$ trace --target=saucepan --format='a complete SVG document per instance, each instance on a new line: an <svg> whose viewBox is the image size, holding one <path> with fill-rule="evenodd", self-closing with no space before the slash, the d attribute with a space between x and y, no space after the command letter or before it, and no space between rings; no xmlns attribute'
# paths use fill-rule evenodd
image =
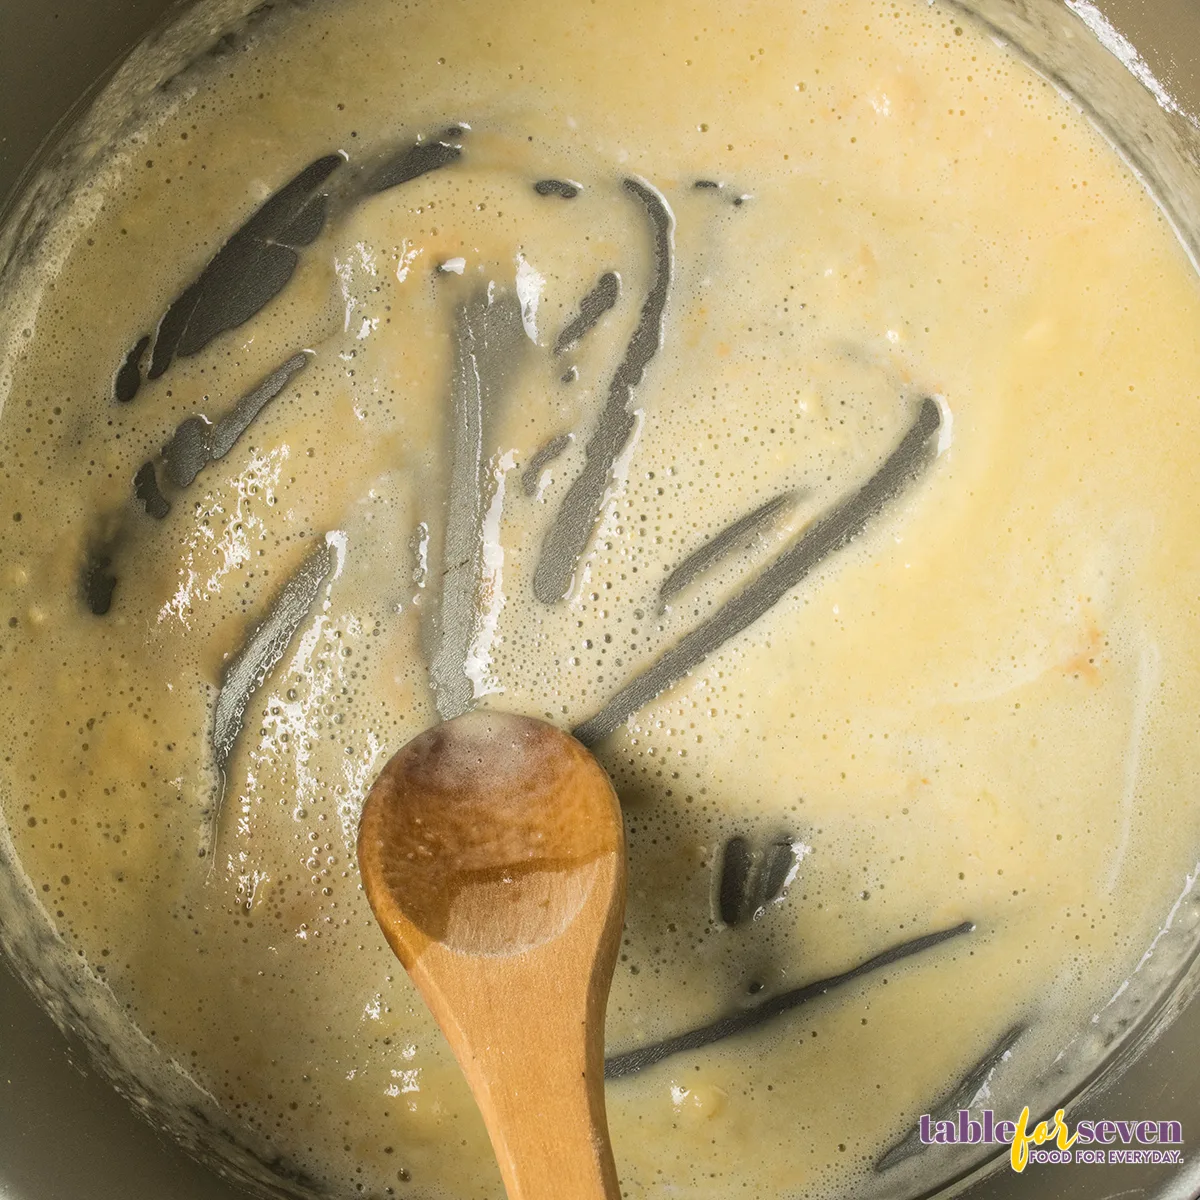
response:
<svg viewBox="0 0 1200 1200"><path fill-rule="evenodd" d="M174 1200L233 1200L247 1193L228 1178L231 1162L219 1143L207 1146L193 1137L191 1147L217 1169L190 1156L137 1112L111 1085L102 1032L77 1028L70 1003L55 1003L51 973L24 944L0 970L0 1199L5 1200L123 1200L130 1196L168 1195ZM936 0L964 10L1029 59L1042 75L1072 95L1150 186L1194 258L1200 258L1200 125L1192 114L1200 114L1200 7L1186 0ZM1074 1122L1141 1114L1180 1122L1184 1133L1182 1164L1121 1164L1119 1177L1106 1164L1017 1173L1006 1169L1007 1154L963 1165L953 1179L931 1174L926 1195L961 1195L977 1200L1035 1197L1060 1200L1115 1194L1186 1200L1200 1193L1200 963L1184 946L1171 974L1102 1034L1108 1052L1100 1068L1062 1094ZM4 212L14 213L23 184L71 144L71 127L126 52L146 35L188 10L181 0L62 0L54 6L0 0L0 197L9 196ZM258 1173L260 1190L273 1188L269 1171ZM163 72L180 67L179 55L159 65ZM279 1195L287 1194L286 1181L276 1180Z"/></svg>

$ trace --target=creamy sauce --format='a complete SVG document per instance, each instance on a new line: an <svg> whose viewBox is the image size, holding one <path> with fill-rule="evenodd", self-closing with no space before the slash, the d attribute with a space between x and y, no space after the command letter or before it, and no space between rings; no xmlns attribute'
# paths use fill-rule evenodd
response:
<svg viewBox="0 0 1200 1200"><path fill-rule="evenodd" d="M440 1035L384 943L360 889L353 844L363 797L391 752L441 717L480 704L543 717L589 736L622 797L631 859L627 924L609 1008L609 1116L626 1196L899 1194L952 1160L887 1154L980 1063L994 1107L1016 1114L1140 961L1198 858L1197 758L1200 297L1186 257L1151 200L1070 102L952 11L912 1L495 3L314 2L266 17L168 91L74 200L5 300L23 319L0 366L0 709L6 729L0 796L13 850L66 952L98 982L141 1070L304 1192L496 1198L501 1189L481 1121ZM260 282L294 254L295 274L257 311L205 341L210 302L190 288L234 234L308 165L288 219L240 246ZM886 958L765 1020L759 1005ZM669 1041L729 1016L737 1030L705 1045Z"/></svg>

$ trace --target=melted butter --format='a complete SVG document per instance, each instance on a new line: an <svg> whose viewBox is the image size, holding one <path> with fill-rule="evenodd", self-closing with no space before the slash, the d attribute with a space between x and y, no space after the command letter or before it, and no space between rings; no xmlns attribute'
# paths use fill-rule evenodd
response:
<svg viewBox="0 0 1200 1200"><path fill-rule="evenodd" d="M1195 531L1199 298L1184 255L1147 196L1071 104L954 14L915 3L605 4L441 5L345 0L269 19L114 145L100 199L83 189L16 295L36 316L5 361L0 531L4 815L21 865L65 948L103 982L148 1078L173 1063L209 1120L317 1193L497 1197L500 1185L481 1122L440 1036L377 933L352 857L361 801L392 750L438 719L429 665L442 638L454 432L457 315L481 304L514 306L521 320L479 428L479 549L461 641L467 701L579 725L877 470L927 395L939 398L938 456L856 539L597 746L627 815L631 894L606 1035L612 1054L638 1048L967 921L974 931L869 974L753 1030L610 1083L607 1102L619 1172L628 1195L880 1194L941 1173L929 1153L894 1176L873 1165L1011 1029L1025 1031L988 1086L1015 1113L1138 963L1197 859ZM240 224L310 161L339 150L350 173L454 121L471 124L456 164L334 211L277 300L117 405L112 380L126 355ZM657 351L631 393L632 428L608 475L598 520L559 603L536 600L537 562L656 282L655 230L628 179L656 193L670 212L671 279ZM189 416L219 421L268 374L305 349L312 361L156 522L133 502L133 477ZM214 708L230 662L316 547L333 544L339 560L249 706L222 778L210 749ZM735 835L759 864L774 844L795 847L787 895L732 926L719 919L720 864ZM719 532L785 494L791 503L664 604L661 584ZM97 619L80 604L79 564L123 522L112 611ZM556 340L606 273L619 275L619 298L573 349L554 355ZM574 198L534 183L573 180Z"/></svg>

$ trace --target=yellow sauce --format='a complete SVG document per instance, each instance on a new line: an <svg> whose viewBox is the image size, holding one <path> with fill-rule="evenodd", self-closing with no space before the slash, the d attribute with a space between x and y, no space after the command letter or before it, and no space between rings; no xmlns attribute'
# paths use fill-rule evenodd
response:
<svg viewBox="0 0 1200 1200"><path fill-rule="evenodd" d="M1139 963L1198 858L1197 768L1200 301L1190 263L1149 197L1069 101L954 12L912 0L447 3L321 0L263 20L228 53L197 68L113 148L104 176L58 217L55 251L29 267L7 304L29 315L0 364L0 710L5 728L0 797L13 849L65 949L108 989L137 1061L161 1072L218 1126L319 1194L499 1197L501 1186L480 1119L441 1037L380 936L360 888L352 847L363 796L390 753L439 717L428 665L437 647L451 467L456 321L473 306L520 306L520 327L482 426L483 485L467 679L471 701L579 726L868 481L932 397L940 420L928 460L849 544L826 557L763 615L595 746L622 799L629 840L631 897L606 1031L610 1054L627 1052L851 968L924 934L974 927L735 1036L609 1083L607 1108L626 1196L876 1195L941 1171L936 1149L887 1173L875 1164L1012 1029L1023 1031L988 1086L1013 1112ZM264 200L322 154L344 154L330 187L459 122L460 159L372 197L345 190L278 298L118 404L112 381L125 356ZM536 564L656 280L652 222L630 179L670 212L671 272L658 347L629 397L635 426L607 478L602 508L561 602L535 599ZM134 496L134 476L191 416L218 421L269 372L303 350L308 363L157 521ZM251 700L223 774L210 746L219 688L237 654L314 548L332 563L315 601ZM791 847L787 893L721 920L720 867L734 835L761 864L773 844ZM717 533L778 496L788 499L723 559L662 603L663 580ZM89 613L79 587L89 547L112 544L116 586L106 615ZM617 302L571 350L555 342L605 272L620 275ZM523 484L537 452L566 433L572 441ZM572 199L535 190L547 178L580 185Z"/></svg>

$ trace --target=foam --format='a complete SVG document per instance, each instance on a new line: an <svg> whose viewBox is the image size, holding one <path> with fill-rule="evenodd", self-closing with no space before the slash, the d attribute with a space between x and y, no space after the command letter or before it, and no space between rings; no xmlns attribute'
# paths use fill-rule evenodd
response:
<svg viewBox="0 0 1200 1200"><path fill-rule="evenodd" d="M134 115L115 151L86 160L32 255L5 278L4 303L33 333L6 351L0 450L0 612L9 746L1 774L10 879L4 938L27 963L43 958L46 990L64 1022L92 1027L140 1103L194 1146L214 1138L241 1174L310 1195L489 1195L499 1186L482 1127L444 1045L379 936L360 890L353 843L364 796L390 752L437 719L428 666L442 634L454 312L517 291L520 353L503 388L477 390L469 458L480 478L460 658L468 701L578 725L763 571L878 469L929 396L938 403L937 454L856 538L597 746L625 807L631 859L629 919L610 1008L609 1051L620 1055L864 964L891 946L948 935L749 1032L609 1085L617 1158L628 1195L756 1193L879 1196L917 1186L928 1155L879 1173L877 1160L1011 1028L1021 1034L986 1073L990 1104L1049 1102L1070 1091L1176 973L1195 937L1196 775L1187 747L1200 657L1180 572L1194 571L1192 430L1196 281L1150 201L1069 103L978 34L915 2L887 12L846 0L765 35L744 25L715 36L717 6L638 13L636 45L611 4L591 35L628 48L599 66L582 34L542 51L571 6L532 10L524 35L480 3L400 10L357 0L292 7ZM307 162L340 150L349 178L467 116L461 161L388 192L334 196L330 220L278 300L118 406L109 394L115 367L242 220ZM627 191L632 178L669 213L670 263L660 342L627 406L632 423L561 603L535 601L532 575L656 280L652 229ZM189 416L220 417L301 349L310 362L157 522L132 503L132 476ZM330 567L276 660L255 677L222 779L210 747L225 672L315 549ZM795 501L659 602L672 570L733 524L786 494ZM78 603L78 564L88 544L112 546L117 585L110 614L94 618ZM746 921L720 920L720 863L731 836L747 843ZM552 352L608 271L620 292L574 343ZM772 846L793 854L780 895L759 894ZM534 186L549 177L581 181L569 203ZM552 445L532 488L509 485ZM914 1062L913 1028L939 1028Z"/></svg>

